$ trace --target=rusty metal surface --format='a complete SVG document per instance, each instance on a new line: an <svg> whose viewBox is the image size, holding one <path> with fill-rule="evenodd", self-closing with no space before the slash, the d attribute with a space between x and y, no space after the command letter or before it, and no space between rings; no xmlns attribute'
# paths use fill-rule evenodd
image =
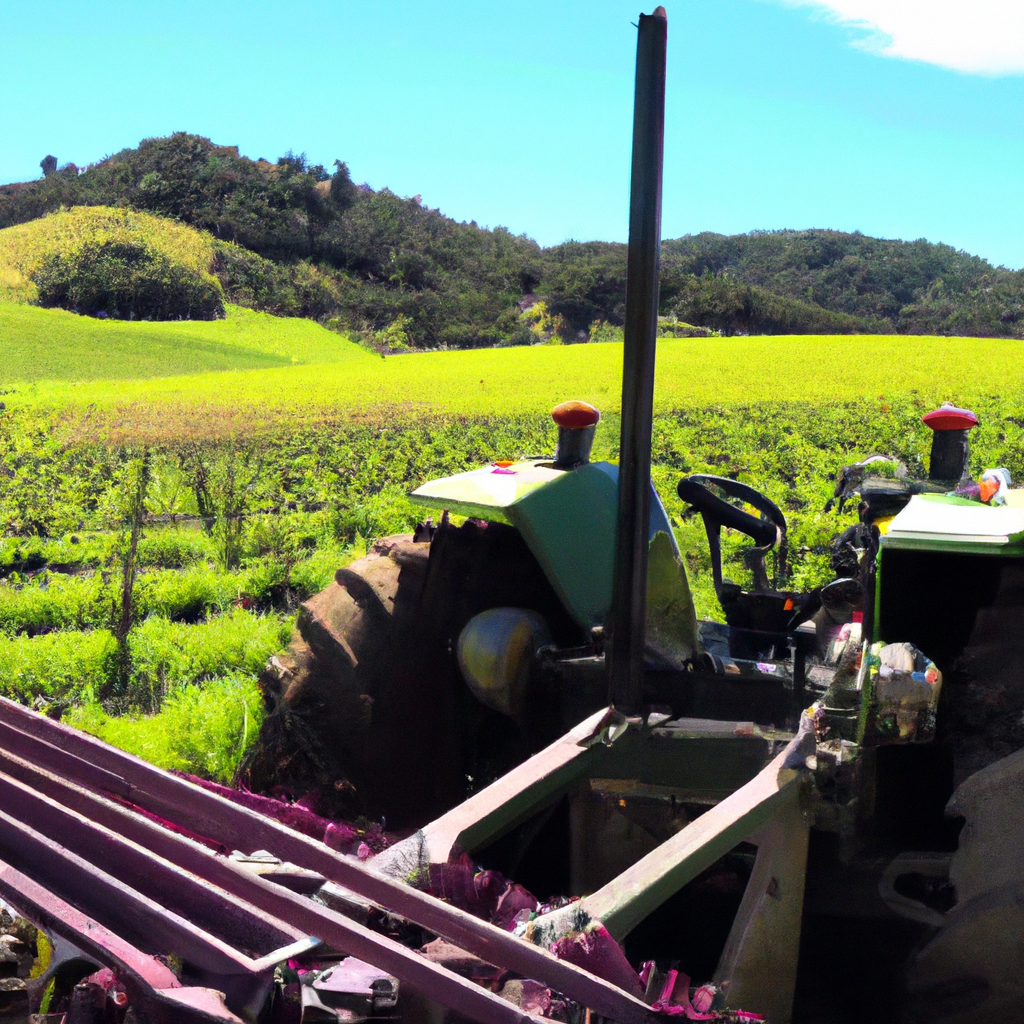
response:
<svg viewBox="0 0 1024 1024"><path fill-rule="evenodd" d="M169 831L110 800L76 786L25 761L0 753L5 768L12 768L66 804L72 804L84 815L136 840L141 845L159 849L168 862L189 867L248 905L259 904L264 915L275 913L292 918L294 926L319 935L346 952L368 959L442 1002L482 1021L504 1024L532 1020L510 1004L452 972L441 968L404 946L267 881L232 860L214 855L205 847L185 837ZM277 962L297 953L297 948L274 953ZM69 941L75 941L76 930L70 929ZM13 894L11 898L20 905L23 900ZM132 948L116 936L122 947Z"/></svg>
<svg viewBox="0 0 1024 1024"><path fill-rule="evenodd" d="M606 1017L629 1024L654 1021L648 1006L612 984L561 960L509 933L331 851L326 846L77 731L0 698L0 748L19 751L20 760L9 754L2 762L5 771L16 772L80 813L126 835L129 831L140 845L159 850L161 857L187 869L299 929L379 967L440 1002L481 1021L499 1024L533 1019L504 1000L397 943L319 905L261 879L239 865L182 836L176 834L85 788L98 785L112 795L171 821L188 822L189 828L230 848L263 849L321 874L489 961L550 986Z"/></svg>
<svg viewBox="0 0 1024 1024"><path fill-rule="evenodd" d="M241 1020L225 1006L221 993L205 988L182 986L171 970L155 958L144 953L76 908L48 891L23 873L0 860L0 896L17 907L39 926L51 934L67 940L99 963L116 970L134 998L164 1004L176 1016L188 1011L194 1020L234 1024Z"/></svg>

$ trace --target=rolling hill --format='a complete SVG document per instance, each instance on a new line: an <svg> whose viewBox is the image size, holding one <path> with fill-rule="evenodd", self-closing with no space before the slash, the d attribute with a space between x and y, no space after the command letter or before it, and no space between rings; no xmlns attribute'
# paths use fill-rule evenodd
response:
<svg viewBox="0 0 1024 1024"><path fill-rule="evenodd" d="M129 322L88 317L57 309L44 309L25 304L0 302L0 385L7 389L35 381L58 382L58 386L87 381L121 381L225 371L289 366L305 363L333 363L348 360L375 360L359 346L309 320L280 317L228 305L224 319L208 321Z"/></svg>
<svg viewBox="0 0 1024 1024"><path fill-rule="evenodd" d="M528 343L533 336L522 310L543 299L552 318L551 333L570 342L584 340L603 324L622 325L625 283L625 245L602 242L571 242L545 249L527 237L453 220L413 199L355 184L345 163L336 162L334 172L290 153L274 161L248 159L237 150L186 132L147 140L81 169L70 163L37 181L0 186L0 228L25 223L66 206L118 206L155 214L210 232L216 254L215 271L228 301L278 314L311 317L372 338L397 324L415 348L476 347ZM817 230L759 232L730 236L705 233L664 242L661 312L729 334L862 333L1024 337L1024 273L999 267L943 244L876 239L857 233Z"/></svg>

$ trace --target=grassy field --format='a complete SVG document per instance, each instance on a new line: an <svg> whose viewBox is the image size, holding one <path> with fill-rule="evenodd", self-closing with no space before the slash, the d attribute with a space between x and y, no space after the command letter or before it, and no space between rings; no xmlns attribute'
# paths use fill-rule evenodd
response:
<svg viewBox="0 0 1024 1024"><path fill-rule="evenodd" d="M131 322L90 318L57 309L44 309L24 304L0 302L0 386L24 394L24 385L45 380L49 384L39 392L58 402L76 397L78 390L67 385L98 381L99 391L114 399L129 380L205 375L213 371L246 371L351 360L372 362L370 355L346 339L308 320L279 318L229 305L225 319L209 321ZM216 376L203 384L206 394L217 391ZM146 384L132 395L136 397L145 394ZM181 395L189 391L183 381Z"/></svg>
<svg viewBox="0 0 1024 1024"><path fill-rule="evenodd" d="M0 335L7 357L0 371L8 405L52 409L90 409L90 415L152 437L175 432L194 412L213 432L316 422L344 415L394 416L542 414L567 396L586 399L606 412L616 412L620 401L621 345L552 346L407 354L378 358L308 321L280 319L233 307L224 322L107 323L58 311L0 303ZM661 340L658 353L656 407L662 413L684 408L769 402L838 402L915 393L927 402L1012 398L1024 390L1024 346L1015 340L895 336L799 336Z"/></svg>

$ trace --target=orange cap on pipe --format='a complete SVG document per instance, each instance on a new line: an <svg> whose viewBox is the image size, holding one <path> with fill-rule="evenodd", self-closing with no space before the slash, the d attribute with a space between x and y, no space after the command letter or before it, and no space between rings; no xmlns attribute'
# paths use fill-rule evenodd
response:
<svg viewBox="0 0 1024 1024"><path fill-rule="evenodd" d="M551 416L555 423L560 427L572 429L580 429L592 426L598 423L601 417L599 411L593 406L583 401L571 400L559 404L552 411Z"/></svg>

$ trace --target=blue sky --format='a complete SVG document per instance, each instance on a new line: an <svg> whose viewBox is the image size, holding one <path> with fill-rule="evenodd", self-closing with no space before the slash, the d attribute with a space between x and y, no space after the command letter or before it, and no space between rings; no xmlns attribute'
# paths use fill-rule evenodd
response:
<svg viewBox="0 0 1024 1024"><path fill-rule="evenodd" d="M356 180L414 196L454 217L523 232L548 245L568 239L626 239L636 0L469 2L461 0L327 0L307 6L281 0L138 2L5 0L0 71L0 182L34 179L47 152L81 165L155 135L186 129L238 147L245 155L274 159L290 149L323 164L344 158ZM888 237L942 241L1014 268L1024 267L1024 14L1002 12L1003 0L668 0L669 50L663 237L706 230L730 233L755 229L828 227Z"/></svg>

